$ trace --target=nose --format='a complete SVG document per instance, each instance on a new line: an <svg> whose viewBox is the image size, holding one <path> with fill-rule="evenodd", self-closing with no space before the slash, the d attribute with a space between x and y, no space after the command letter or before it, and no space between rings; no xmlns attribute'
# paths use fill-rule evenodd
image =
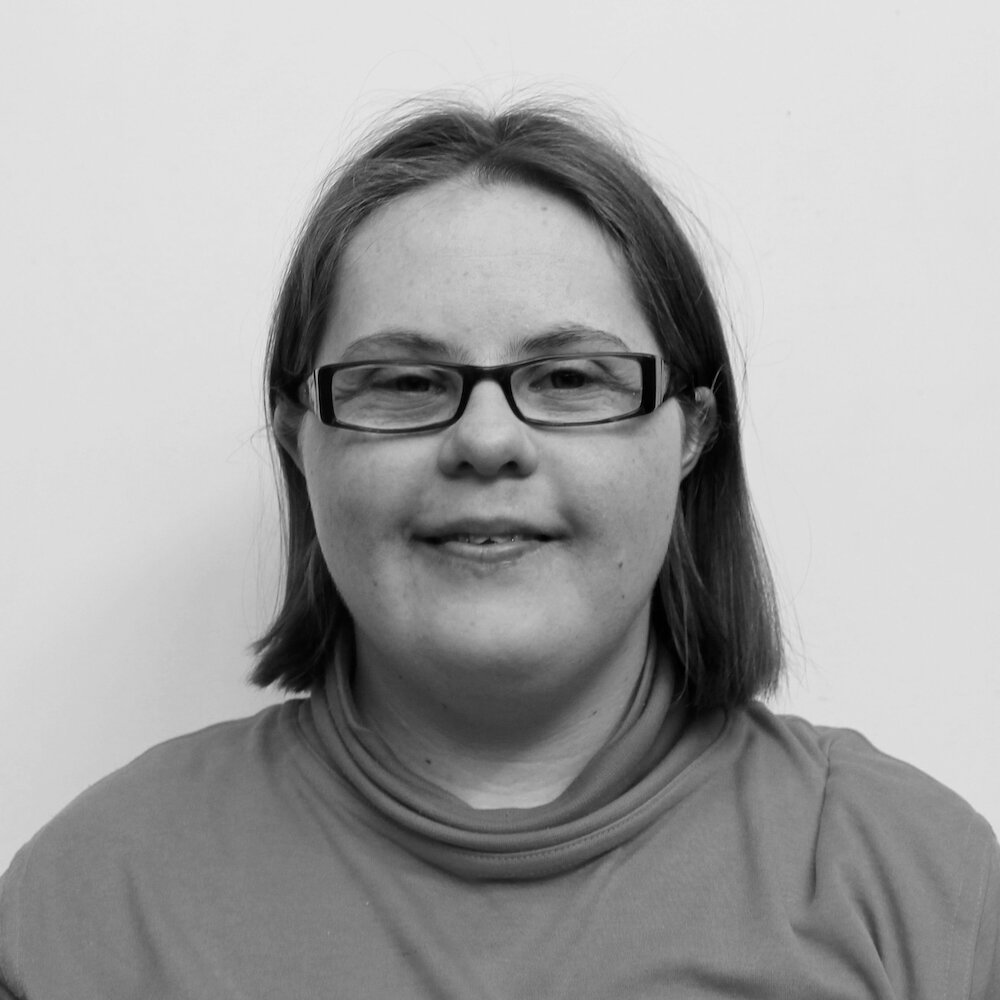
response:
<svg viewBox="0 0 1000 1000"><path fill-rule="evenodd" d="M533 429L521 421L512 411L500 385L486 378L473 387L464 412L457 422L444 430L439 455L439 466L446 475L474 474L486 478L502 476L523 477L531 474L537 466L538 454Z"/></svg>

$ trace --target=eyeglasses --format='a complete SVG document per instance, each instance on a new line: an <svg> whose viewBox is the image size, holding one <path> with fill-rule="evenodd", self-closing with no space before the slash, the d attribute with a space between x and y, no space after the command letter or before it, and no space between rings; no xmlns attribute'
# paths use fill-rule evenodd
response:
<svg viewBox="0 0 1000 1000"><path fill-rule="evenodd" d="M513 413L522 421L533 426L577 426L616 422L652 412L667 399L681 391L663 359L654 355L630 353L601 353L542 357L510 364L490 366L386 361L360 361L318 367L305 382L310 406L325 425L376 433L403 433L439 429L455 423L462 416L474 387L485 379L499 384Z"/></svg>

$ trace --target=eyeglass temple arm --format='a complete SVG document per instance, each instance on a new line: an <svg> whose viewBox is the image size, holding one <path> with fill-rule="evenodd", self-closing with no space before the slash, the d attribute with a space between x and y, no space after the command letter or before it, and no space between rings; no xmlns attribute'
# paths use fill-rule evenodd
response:
<svg viewBox="0 0 1000 1000"><path fill-rule="evenodd" d="M317 372L314 370L307 378L300 383L298 392L299 402L318 415L318 388L317 383L318 379Z"/></svg>
<svg viewBox="0 0 1000 1000"><path fill-rule="evenodd" d="M666 362L663 358L658 357L656 360L655 377L655 396L656 404L659 405L665 401L670 388L670 379Z"/></svg>
<svg viewBox="0 0 1000 1000"><path fill-rule="evenodd" d="M692 382L687 373L682 370L672 367L663 358L657 358L655 389L657 405L663 404L670 395L681 396L692 392Z"/></svg>

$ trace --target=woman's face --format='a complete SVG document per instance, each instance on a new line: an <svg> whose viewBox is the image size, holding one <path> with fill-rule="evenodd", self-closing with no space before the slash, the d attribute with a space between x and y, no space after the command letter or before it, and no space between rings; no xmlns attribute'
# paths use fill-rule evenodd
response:
<svg viewBox="0 0 1000 1000"><path fill-rule="evenodd" d="M478 382L460 421L442 430L382 436L325 426L310 412L303 419L297 442L322 552L355 626L360 669L388 670L404 683L446 686L474 675L537 693L576 683L624 657L643 658L648 634L651 596L666 553L682 469L697 456L683 447L684 419L675 399L649 415L611 424L572 428L533 428L515 418L496 382ZM351 360L444 360L489 365L549 354L609 351L661 352L641 312L618 254L599 230L568 202L533 188L456 179L401 196L370 216L353 237L338 277L337 295L315 364Z"/></svg>

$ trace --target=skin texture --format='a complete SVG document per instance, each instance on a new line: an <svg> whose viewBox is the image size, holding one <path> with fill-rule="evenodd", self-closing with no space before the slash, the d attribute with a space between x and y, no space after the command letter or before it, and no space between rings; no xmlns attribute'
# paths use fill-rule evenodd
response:
<svg viewBox="0 0 1000 1000"><path fill-rule="evenodd" d="M513 415L496 383L480 382L461 420L446 429L416 434L374 435L323 426L311 412L304 416L292 450L306 478L320 544L331 573L355 624L358 658L354 691L363 716L413 768L476 807L540 804L559 795L622 717L647 649L651 596L668 545L679 483L697 459L708 419L685 436L685 415L673 399L650 415L612 424L566 429L528 427ZM458 178L398 198L367 219L350 242L317 364L369 359L448 360L490 365L544 354L610 350L662 353L632 293L625 269L606 237L571 204L538 189ZM494 534L511 540L486 548L461 540L461 534Z"/></svg>

